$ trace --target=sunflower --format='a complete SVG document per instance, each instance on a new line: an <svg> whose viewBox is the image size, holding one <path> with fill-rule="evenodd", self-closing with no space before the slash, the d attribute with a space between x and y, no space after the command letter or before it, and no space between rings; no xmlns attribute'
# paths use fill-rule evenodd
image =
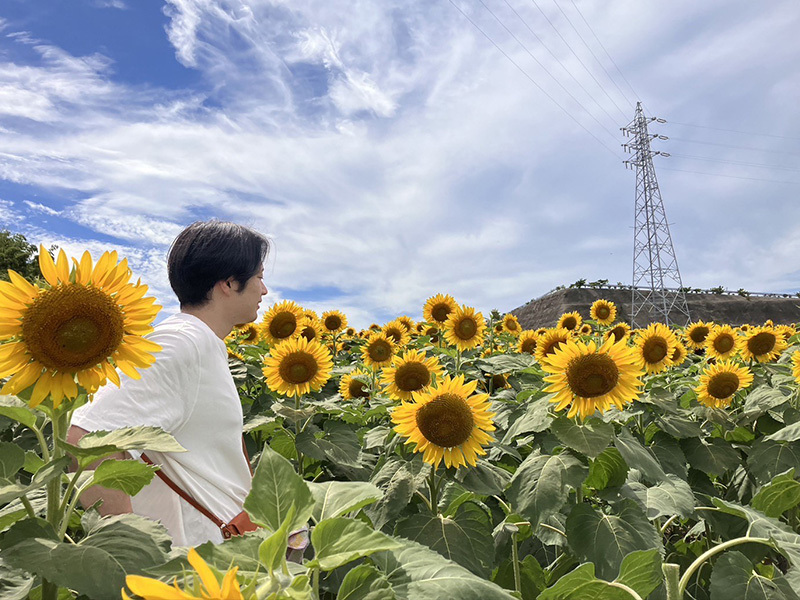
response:
<svg viewBox="0 0 800 600"><path fill-rule="evenodd" d="M303 308L303 317L314 320L319 320L319 318L317 314L314 310L306 308Z"/></svg>
<svg viewBox="0 0 800 600"><path fill-rule="evenodd" d="M368 328L370 331L377 332L381 330L381 326L376 323L372 323Z"/></svg>
<svg viewBox="0 0 800 600"><path fill-rule="evenodd" d="M572 311L574 312L565 313L561 316L556 327L566 329L570 331L578 331L582 323L582 318L577 311Z"/></svg>
<svg viewBox="0 0 800 600"><path fill-rule="evenodd" d="M774 326L774 322L770 319L767 319L764 323L763 327L772 327Z"/></svg>
<svg viewBox="0 0 800 600"><path fill-rule="evenodd" d="M774 327L775 331L783 337L784 341L788 341L791 337L797 333L795 327L788 325L778 325Z"/></svg>
<svg viewBox="0 0 800 600"><path fill-rule="evenodd" d="M283 342L272 348L271 355L264 360L263 372L266 378L267 385L270 389L286 396L301 396L320 389L330 378L332 367L332 361L330 351L317 341L309 341L302 337L296 337Z"/></svg>
<svg viewBox="0 0 800 600"><path fill-rule="evenodd" d="M245 362L245 357L240 353L229 348L228 347L227 352L228 359L234 359L243 362Z"/></svg>
<svg viewBox="0 0 800 600"><path fill-rule="evenodd" d="M547 330L538 337L535 357L542 365L550 359L558 346L568 341L571 337L570 331L563 328L553 328Z"/></svg>
<svg viewBox="0 0 800 600"><path fill-rule="evenodd" d="M469 465L476 466L478 455L486 455L486 450L482 447L494 440L489 432L495 429L492 420L495 414L489 411L489 398L487 394L475 393L478 381L465 382L462 375L455 378L445 377L437 387L413 393L411 402L404 402L392 412L392 420L395 425L394 430L400 435L408 438L405 443L416 443L414 452L423 452L423 460L436 468L443 460L447 467Z"/></svg>
<svg viewBox="0 0 800 600"><path fill-rule="evenodd" d="M546 332L548 328L544 327L542 327L536 330L535 330L537 334L538 335L540 336Z"/></svg>
<svg viewBox="0 0 800 600"><path fill-rule="evenodd" d="M430 338L430 341L434 343L438 341L438 337L439 331L437 327L433 326L427 326L424 331L424 335Z"/></svg>
<svg viewBox="0 0 800 600"><path fill-rule="evenodd" d="M522 328L516 316L509 313L504 316L502 322L503 330L511 334L516 337L520 335Z"/></svg>
<svg viewBox="0 0 800 600"><path fill-rule="evenodd" d="M364 363L370 367L379 368L390 364L394 355L395 345L392 339L381 333L373 333L367 340L366 344L363 345L361 350Z"/></svg>
<svg viewBox="0 0 800 600"><path fill-rule="evenodd" d="M494 391L504 389L509 387L508 382L507 375L503 374L496 374L487 376L487 386L491 383L491 389Z"/></svg>
<svg viewBox="0 0 800 600"><path fill-rule="evenodd" d="M480 312L476 313L474 308L465 306L461 306L451 313L446 322L444 332L445 339L450 345L454 345L460 351L468 350L476 347L482 343L484 331L486 327L485 320Z"/></svg>
<svg viewBox="0 0 800 600"><path fill-rule="evenodd" d="M393 343L399 347L405 346L410 340L410 335L408 331L400 321L396 319L385 324L382 329L382 333L393 341Z"/></svg>
<svg viewBox="0 0 800 600"><path fill-rule="evenodd" d="M495 333L499 335L499 334L503 333L504 329L502 320L493 325L493 329Z"/></svg>
<svg viewBox="0 0 800 600"><path fill-rule="evenodd" d="M317 340L321 337L322 331L322 324L316 319L311 319L307 317L303 317L303 318L298 325L297 334L309 341Z"/></svg>
<svg viewBox="0 0 800 600"><path fill-rule="evenodd" d="M381 383L386 386L388 394L393 398L405 401L411 400L413 392L418 392L432 383L434 379L442 376L443 370L437 358L433 356L426 358L425 353L417 350L411 350L404 353L401 358L395 360L393 366L385 367L382 372Z"/></svg>
<svg viewBox="0 0 800 600"><path fill-rule="evenodd" d="M535 354L537 345L538 335L535 331L529 330L525 330L520 335L518 339L517 350L520 353Z"/></svg>
<svg viewBox="0 0 800 600"><path fill-rule="evenodd" d="M370 394L368 386L362 381L356 378L371 377L364 370L356 369L344 375L341 379L339 388L339 392L344 399L351 400L359 398L367 398Z"/></svg>
<svg viewBox="0 0 800 600"><path fill-rule="evenodd" d="M154 304L154 297L144 297L148 286L130 282L131 272L125 259L119 262L117 252L105 252L94 266L89 252L84 252L71 275L68 259L62 249L55 263L48 251L40 247L39 266L48 287L44 289L30 283L10 269L8 282L0 282L0 341L6 341L0 347L0 377L10 377L0 394L16 394L35 384L29 403L32 408L38 406L49 394L55 407L59 406L63 398L72 399L78 396L78 383L91 394L109 380L119 386L120 380L115 366L131 378L140 379L139 371L152 365L160 346L142 337L153 331L152 323L161 307Z"/></svg>
<svg viewBox="0 0 800 600"><path fill-rule="evenodd" d="M706 323L702 321L698 321L689 325L688 325L684 332L684 337L689 348L694 350L698 350L704 347L706 338L711 330L711 323Z"/></svg>
<svg viewBox="0 0 800 600"><path fill-rule="evenodd" d="M447 320L450 314L457 309L457 304L455 300L452 296L448 295L437 294L427 300L423 308L423 314L424 320L430 323L436 323L440 325L444 324Z"/></svg>
<svg viewBox="0 0 800 600"><path fill-rule="evenodd" d="M677 338L669 327L661 323L651 323L646 329L637 334L635 342L640 362L648 374L658 373L672 366L671 358L678 343Z"/></svg>
<svg viewBox="0 0 800 600"><path fill-rule="evenodd" d="M428 326L424 321L423 321L416 323L415 328L416 333L419 334L424 334L424 333Z"/></svg>
<svg viewBox="0 0 800 600"><path fill-rule="evenodd" d="M588 343L570 340L558 347L548 363L543 364L542 368L550 374L543 379L551 385L544 390L556 395L550 401L557 404L557 412L570 406L567 416L571 418L577 414L582 420L593 415L596 410L605 411L613 404L619 409L639 396L643 371L635 350L622 341L618 342L609 337L602 346L598 347L593 340Z"/></svg>
<svg viewBox="0 0 800 600"><path fill-rule="evenodd" d="M783 337L770 327L753 327L739 340L741 356L746 360L754 359L761 363L769 362L775 359L787 348L787 344Z"/></svg>
<svg viewBox="0 0 800 600"><path fill-rule="evenodd" d="M671 359L673 366L681 365L686 359L688 352L684 344L679 340L672 355Z"/></svg>
<svg viewBox="0 0 800 600"><path fill-rule="evenodd" d="M590 324L586 323L584 323L580 328L579 333L582 335L591 335L592 331L592 328Z"/></svg>
<svg viewBox="0 0 800 600"><path fill-rule="evenodd" d="M356 332L356 330L352 327L348 327L345 331L345 335L349 337L351 337L355 336Z"/></svg>
<svg viewBox="0 0 800 600"><path fill-rule="evenodd" d="M135 594L145 600L245 600L236 577L238 567L234 567L224 574L221 585L210 568L193 547L188 554L187 559L196 572L194 591L181 590L175 579L172 586L153 578L135 575L126 575L126 586ZM121 595L124 600L131 600L123 588Z"/></svg>
<svg viewBox="0 0 800 600"><path fill-rule="evenodd" d="M331 310L323 313L320 320L322 323L324 331L327 333L335 334L343 330L347 325L347 318L343 313L337 310Z"/></svg>
<svg viewBox="0 0 800 600"><path fill-rule="evenodd" d="M408 333L411 333L414 328L415 324L413 320L409 317L405 315L401 316L394 320L403 325Z"/></svg>
<svg viewBox="0 0 800 600"><path fill-rule="evenodd" d="M241 342L256 342L260 336L259 327L252 323L236 326L236 335Z"/></svg>
<svg viewBox="0 0 800 600"><path fill-rule="evenodd" d="M613 337L615 341L619 341L627 339L630 334L631 330L630 326L627 323L621 322L614 325L611 329L606 332L605 337L608 338Z"/></svg>
<svg viewBox="0 0 800 600"><path fill-rule="evenodd" d="M590 309L590 318L596 321L600 325L606 326L612 324L616 318L617 312L616 305L610 301L602 299L597 299L592 305Z"/></svg>
<svg viewBox="0 0 800 600"><path fill-rule="evenodd" d="M793 353L791 358L792 364L792 374L798 384L800 384L800 350L798 350Z"/></svg>
<svg viewBox="0 0 800 600"><path fill-rule="evenodd" d="M736 329L740 332L743 333L747 332L750 328L751 326L748 324L742 324Z"/></svg>
<svg viewBox="0 0 800 600"><path fill-rule="evenodd" d="M737 336L733 328L728 325L715 326L714 325L706 339L705 346L707 355L713 357L718 360L726 360L734 357L738 352Z"/></svg>
<svg viewBox="0 0 800 600"><path fill-rule="evenodd" d="M726 408L730 403L733 395L739 390L748 387L753 382L753 376L749 368L739 365L731 360L723 360L706 367L700 377L700 384L695 390L699 402L707 406L717 408Z"/></svg>
<svg viewBox="0 0 800 600"><path fill-rule="evenodd" d="M304 316L304 312L302 307L292 301L287 300L277 304L273 305L267 313L263 317L261 325L261 334L263 339L269 344L276 344L288 339L297 335L298 331L298 327Z"/></svg>

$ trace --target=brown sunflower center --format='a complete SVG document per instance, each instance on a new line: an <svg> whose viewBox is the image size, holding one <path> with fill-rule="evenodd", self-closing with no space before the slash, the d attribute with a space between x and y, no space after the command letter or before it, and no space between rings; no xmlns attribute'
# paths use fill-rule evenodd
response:
<svg viewBox="0 0 800 600"><path fill-rule="evenodd" d="M325 318L324 323L325 327L330 331L334 331L338 329L342 326L342 322L341 318L337 315L330 315Z"/></svg>
<svg viewBox="0 0 800 600"><path fill-rule="evenodd" d="M533 354L535 351L537 344L537 340L534 338L528 338L522 342L520 349L522 353L526 353Z"/></svg>
<svg viewBox="0 0 800 600"><path fill-rule="evenodd" d="M549 340L543 343L542 347L544 356L554 354L558 346L562 343L567 342L566 338L559 337L554 339Z"/></svg>
<svg viewBox="0 0 800 600"><path fill-rule="evenodd" d="M626 329L622 326L618 326L613 328L610 332L614 337L617 342L621 340L625 337L626 333Z"/></svg>
<svg viewBox="0 0 800 600"><path fill-rule="evenodd" d="M416 414L416 424L423 436L432 443L444 448L451 448L461 445L469 439L472 433L474 422L471 408L461 396L455 394L447 393L435 398L420 408Z"/></svg>
<svg viewBox="0 0 800 600"><path fill-rule="evenodd" d="M441 303L436 305L432 308L431 313L432 318L438 322L443 323L447 320L448 316L452 310L448 304Z"/></svg>
<svg viewBox="0 0 800 600"><path fill-rule="evenodd" d="M246 330L245 329L246 336L243 341L255 341L258 337L258 331L256 327L252 326L248 326Z"/></svg>
<svg viewBox="0 0 800 600"><path fill-rule="evenodd" d="M605 305L601 305L596 308L596 315L599 320L603 320L607 319L610 315L610 308Z"/></svg>
<svg viewBox="0 0 800 600"><path fill-rule="evenodd" d="M297 327L297 318L292 312L282 312L274 316L269 325L269 331L272 337L278 339L284 339L289 337L294 334Z"/></svg>
<svg viewBox="0 0 800 600"><path fill-rule="evenodd" d="M423 364L419 362L409 362L398 367L395 373L395 384L400 390L408 392L418 391L430 383L430 373L427 367Z"/></svg>
<svg viewBox="0 0 800 600"><path fill-rule="evenodd" d="M289 354L282 360L279 367L279 371L281 378L286 382L297 385L306 383L312 380L317 373L319 367L316 360L313 355L303 351L297 351Z"/></svg>
<svg viewBox="0 0 800 600"><path fill-rule="evenodd" d="M73 284L62 284L42 293L25 312L22 321L22 336L28 350L34 359L50 369L73 372L92 367L111 356L122 343L124 331L124 319L122 310L114 299L98 288Z"/></svg>
<svg viewBox="0 0 800 600"><path fill-rule="evenodd" d="M709 332L709 328L705 326L696 326L689 332L689 336L692 341L696 343L702 343L706 338Z"/></svg>
<svg viewBox="0 0 800 600"><path fill-rule="evenodd" d="M517 322L513 320L507 320L505 324L507 329L510 331L516 331L518 328Z"/></svg>
<svg viewBox="0 0 800 600"><path fill-rule="evenodd" d="M478 328L477 322L473 319L468 317L460 320L454 329L456 336L463 340L470 340L476 335Z"/></svg>
<svg viewBox="0 0 800 600"><path fill-rule="evenodd" d="M604 395L612 391L618 383L619 377L619 370L615 362L610 356L602 354L589 354L574 358L567 364L566 375L569 386L575 395L584 398L592 398Z"/></svg>
<svg viewBox="0 0 800 600"><path fill-rule="evenodd" d="M355 379L351 379L348 388L349 393L351 397L356 398L361 398L368 397L369 393L366 389L365 383Z"/></svg>
<svg viewBox="0 0 800 600"><path fill-rule="evenodd" d="M309 341L315 340L317 334L314 328L310 326L306 326L300 331L300 336L304 338Z"/></svg>
<svg viewBox="0 0 800 600"><path fill-rule="evenodd" d="M707 388L709 395L717 399L725 399L733 395L739 389L739 378L735 373L729 372L716 373L711 377L708 383Z"/></svg>
<svg viewBox="0 0 800 600"><path fill-rule="evenodd" d="M715 338L713 343L714 349L718 352L723 354L728 352L734 348L735 344L735 340L732 335L726 333L719 335Z"/></svg>
<svg viewBox="0 0 800 600"><path fill-rule="evenodd" d="M654 364L658 363L668 356L668 345L666 340L659 336L654 336L645 341L642 347L642 356L647 363Z"/></svg>
<svg viewBox="0 0 800 600"><path fill-rule="evenodd" d="M776 337L772 332L763 331L755 335L748 339L747 344L748 350L755 356L759 356L770 353L774 349L776 342Z"/></svg>
<svg viewBox="0 0 800 600"><path fill-rule="evenodd" d="M680 360L683 355L683 351L680 347L676 347L671 357L671 360L676 362Z"/></svg>
<svg viewBox="0 0 800 600"><path fill-rule="evenodd" d="M561 326L566 329L570 330L574 329L577 325L577 319L573 316L569 316L562 319Z"/></svg>
<svg viewBox="0 0 800 600"><path fill-rule="evenodd" d="M494 327L495 332L500 333L503 331L503 324L501 323L497 323Z"/></svg>
<svg viewBox="0 0 800 600"><path fill-rule="evenodd" d="M400 343L403 335L403 331L402 331L397 327L389 327L384 330L384 334L392 339L396 343Z"/></svg>
<svg viewBox="0 0 800 600"><path fill-rule="evenodd" d="M491 377L492 389L495 390L502 389L506 387L507 381L504 375L500 374L496 374Z"/></svg>
<svg viewBox="0 0 800 600"><path fill-rule="evenodd" d="M376 340L369 345L367 351L371 360L378 362L382 362L388 360L392 356L391 346L389 342L385 340Z"/></svg>

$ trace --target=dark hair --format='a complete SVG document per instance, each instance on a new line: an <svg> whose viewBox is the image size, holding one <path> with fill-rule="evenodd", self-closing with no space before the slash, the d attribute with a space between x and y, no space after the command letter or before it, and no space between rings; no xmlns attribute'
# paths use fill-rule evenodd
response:
<svg viewBox="0 0 800 600"><path fill-rule="evenodd" d="M167 260L170 285L180 301L181 306L200 306L209 301L209 293L217 282L233 277L242 289L250 278L258 273L270 249L270 242L265 236L247 227L233 223L215 219L208 221L199 221L191 224L178 235L171 245Z"/></svg>

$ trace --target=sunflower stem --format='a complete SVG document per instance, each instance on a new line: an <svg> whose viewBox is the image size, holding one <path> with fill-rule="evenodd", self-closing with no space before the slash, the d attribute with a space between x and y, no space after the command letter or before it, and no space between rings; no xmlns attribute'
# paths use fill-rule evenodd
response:
<svg viewBox="0 0 800 600"><path fill-rule="evenodd" d="M515 590L518 594L522 594L521 577L517 537L517 532L515 531L511 533L512 545L512 556Z"/></svg>
<svg viewBox="0 0 800 600"><path fill-rule="evenodd" d="M436 481L436 466L432 466L429 478L430 504L430 508L432 513L437 516L439 515L438 498L438 491Z"/></svg>
<svg viewBox="0 0 800 600"><path fill-rule="evenodd" d="M297 454L298 460L298 473L302 478L304 471L304 457L302 453L298 447L297 449L297 439L302 429L300 426L300 419L296 417L294 421L295 437L295 449ZM295 402L295 409L298 413L300 409L300 397L296 394L294 398Z"/></svg>
<svg viewBox="0 0 800 600"><path fill-rule="evenodd" d="M21 502L25 508L29 517L33 519L36 515L34 510L29 500L25 494L20 497Z"/></svg>
<svg viewBox="0 0 800 600"><path fill-rule="evenodd" d="M460 372L462 356L460 348L457 351L456 364L455 375L458 376Z"/></svg>

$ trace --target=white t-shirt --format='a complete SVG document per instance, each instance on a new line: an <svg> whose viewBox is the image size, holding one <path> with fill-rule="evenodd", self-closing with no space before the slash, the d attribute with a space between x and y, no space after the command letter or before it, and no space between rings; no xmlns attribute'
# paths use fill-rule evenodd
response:
<svg viewBox="0 0 800 600"><path fill-rule="evenodd" d="M193 315L178 313L161 322L147 338L163 347L152 367L141 370L142 379L134 380L120 373L121 386L106 385L97 392L92 403L84 405L75 411L71 423L88 431L109 430L132 426L157 426L172 434L187 451L183 453L145 452L183 491L226 523L242 510L242 505L251 487L251 475L242 448L243 415L239 397L228 367L226 345L204 322ZM172 537L174 545L195 546L210 540L216 543L222 542L221 532L214 523L181 498L157 477L131 499L134 513L162 522ZM141 453L131 452L137 459Z"/></svg>

